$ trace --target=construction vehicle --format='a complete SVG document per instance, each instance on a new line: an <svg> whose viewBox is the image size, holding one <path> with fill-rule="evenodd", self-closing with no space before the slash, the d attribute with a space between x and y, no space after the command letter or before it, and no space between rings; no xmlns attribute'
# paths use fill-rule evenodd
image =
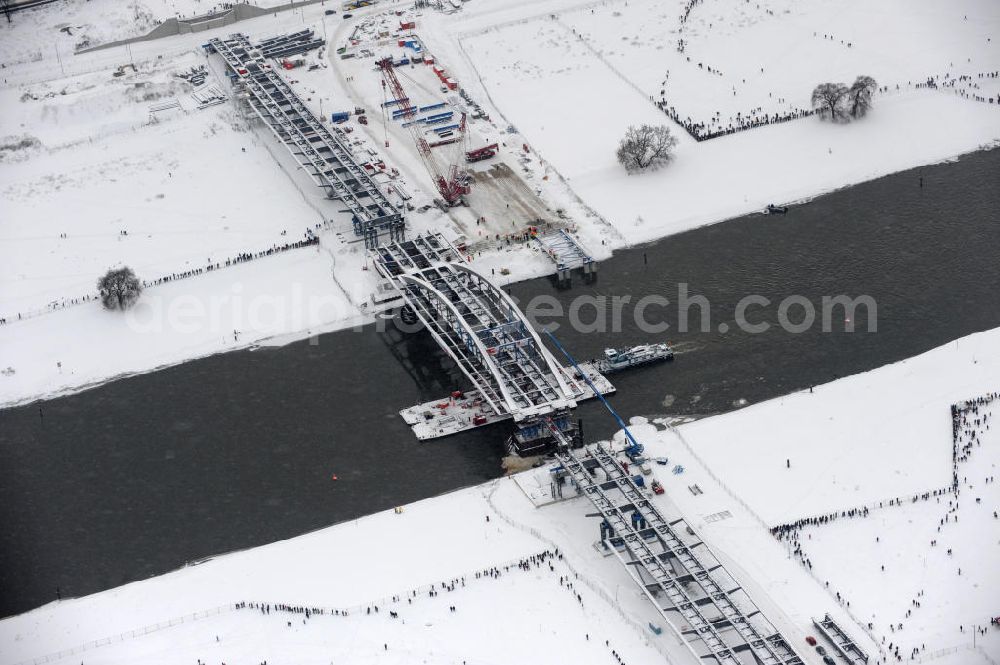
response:
<svg viewBox="0 0 1000 665"><path fill-rule="evenodd" d="M437 140L432 143L428 142L421 127L422 123L414 122L415 117L419 112L416 104L406 104L392 112L393 119L401 121L408 129L422 161L445 205L449 207L461 204L463 195L468 193L470 179L467 173L459 165L460 156L465 152L466 118L464 113L457 124L432 130ZM383 109L388 104L410 99L396 75L393 59L387 56L376 63L383 75L383 93L391 96L389 101L383 103ZM440 153L443 164L439 165L438 160L432 152L432 148L454 144L457 147Z"/></svg>
<svg viewBox="0 0 1000 665"><path fill-rule="evenodd" d="M490 145L472 150L466 152L466 161L472 163L491 158L496 155L498 148L498 144L495 143Z"/></svg>

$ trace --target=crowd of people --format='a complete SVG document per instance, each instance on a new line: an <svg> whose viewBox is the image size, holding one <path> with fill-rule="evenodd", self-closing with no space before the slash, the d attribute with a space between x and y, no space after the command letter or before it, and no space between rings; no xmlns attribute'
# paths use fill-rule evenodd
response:
<svg viewBox="0 0 1000 665"><path fill-rule="evenodd" d="M382 608L375 602L351 608L311 607L293 604L242 601L235 603L234 609L253 609L265 615L270 615L272 611L301 615L304 621L315 616L336 616L347 617L355 613L362 613L366 615L379 614ZM533 554L514 563L482 569L474 573L474 579L500 579L504 574L518 570L526 572L539 568L545 563L551 572L555 571L552 561L563 558L558 550L546 550L537 554ZM412 589L403 594L393 595L380 601L383 605L402 603L404 598L409 606L423 595L429 598L437 597L442 592L453 592L466 586L467 577L463 575L421 588ZM399 618L399 611L389 610L388 615L392 618ZM448 609L453 612L458 610L453 604Z"/></svg>
<svg viewBox="0 0 1000 665"><path fill-rule="evenodd" d="M319 237L307 229L305 239L280 245L275 244L271 248L256 252L246 252L238 254L234 257L223 262L208 263L205 268L198 268L165 276L152 280L143 282L144 287L154 286L198 275L234 265L240 264L292 250L319 244Z"/></svg>
<svg viewBox="0 0 1000 665"><path fill-rule="evenodd" d="M815 109L797 108L783 111L765 112L761 106L746 113L740 112L725 121L721 120L718 113L706 121L698 121L689 116L683 117L666 98L666 80L670 78L668 71L657 102L651 94L650 99L662 111L697 141L704 141L759 127L787 122L816 114ZM949 74L930 76L926 81L917 83L908 82L908 87L925 88L947 87L963 98L985 103L1000 103L1000 91L995 95L983 94L981 84L1000 77L1000 72L993 71L969 75L953 76ZM677 33L682 34L693 10L702 0L687 0L681 10ZM839 43L847 48L852 48L854 43L825 33L821 34L816 30L814 37ZM722 71L703 62L697 62L698 68L719 76L724 76ZM677 51L684 54L688 42L683 38L678 38ZM891 86L878 87L878 92L887 92ZM903 87L895 84L896 91ZM733 95L738 94L734 85ZM687 56L687 62L692 63L691 58Z"/></svg>
<svg viewBox="0 0 1000 665"><path fill-rule="evenodd" d="M911 81L907 84L917 88L940 89L950 89L957 95L968 100L983 103L1000 104L1000 92L991 95L983 93L982 86L993 80L1000 78L1000 71L992 71L990 72L980 72L974 75L968 74L953 76L949 73L930 76L924 81L915 84ZM994 86L999 85L995 81Z"/></svg>
<svg viewBox="0 0 1000 665"><path fill-rule="evenodd" d="M949 486L913 495L905 499L908 504L934 499L935 504L942 504L942 499L947 497L945 513L937 526L937 533L947 526L958 522L959 499L964 489L975 489L966 474L960 474L959 464L968 462L973 449L982 445L981 435L991 427L992 414L988 409L993 402L1000 399L1000 392L993 392L951 406L952 432L952 477ZM802 565L811 571L813 566L811 560L803 548L801 534L804 527L824 525L841 518L865 518L873 509L903 505L904 498L896 498L870 505L817 516L807 517L771 528L772 535L779 540L788 542L794 555ZM882 662L890 657L901 663L904 657L899 642L883 633L881 640L884 656ZM922 607L925 590L920 588L911 601L903 619L908 619ZM923 644L912 647L909 654L911 661L927 649ZM890 635L903 630L904 622L894 621L888 625ZM836 591L835 598L846 608L850 608L850 602ZM995 476L986 475L983 485L995 483ZM867 628L870 634L877 628L875 622L867 622ZM929 547L938 547L937 538L930 540ZM993 510L993 519L1000 519L1000 512ZM946 556L953 556L953 548L946 548ZM955 572L959 577L963 573L958 566ZM964 633L966 625L959 625L959 631ZM886 570L885 564L879 564L882 572ZM975 497L976 503L981 503L981 497ZM826 580L825 587L829 589L830 583Z"/></svg>
<svg viewBox="0 0 1000 665"><path fill-rule="evenodd" d="M787 122L813 115L815 111L811 109L795 109L783 112L766 113L759 107L746 114L739 113L724 126L714 119L708 122L696 122L689 116L682 119L674 106L670 105L664 99L655 104L662 111L675 122L681 126L693 138L699 142L759 127Z"/></svg>
<svg viewBox="0 0 1000 665"><path fill-rule="evenodd" d="M411 605L422 597L435 598L443 592L453 592L465 587L467 581L492 579L498 580L513 572L530 572L545 568L554 575L557 571L554 563L562 559L564 555L557 549L547 549L512 563L484 568L473 573L471 580L464 575L388 597L375 602L349 608L340 608L309 606L295 604L242 601L235 603L234 608L238 610L252 610L266 616L274 612L301 618L303 624L317 616L347 617L359 614L370 616L382 614L383 609L390 620L400 619L404 610L399 606L405 600L407 605ZM559 586L569 593L583 607L583 596L577 591L571 575L567 574L558 577ZM606 638L603 644L619 665L628 665L621 655ZM448 605L449 613L457 613L457 605ZM582 636L584 641L591 641L591 635L587 632ZM292 621L285 617L287 627L292 627ZM390 646L386 641L382 648L387 652ZM396 606L390 610L386 605Z"/></svg>
<svg viewBox="0 0 1000 665"><path fill-rule="evenodd" d="M198 268L179 272L149 280L141 280L144 288L160 285L195 276L234 265L240 264L292 250L319 244L319 238L311 229L307 229L304 239L294 242L274 245L268 249L255 252L244 252L222 262L210 262L203 268ZM64 298L51 303L43 310L15 314L18 321L44 313L57 310L76 305L100 301L100 294L88 294L83 296L72 298ZM5 325L9 320L5 317L0 317L0 325Z"/></svg>
<svg viewBox="0 0 1000 665"><path fill-rule="evenodd" d="M701 3L704 0L687 0L680 14L678 25L678 34L681 34L695 6ZM678 40L677 47L678 52L683 53L686 47L686 41L682 38Z"/></svg>

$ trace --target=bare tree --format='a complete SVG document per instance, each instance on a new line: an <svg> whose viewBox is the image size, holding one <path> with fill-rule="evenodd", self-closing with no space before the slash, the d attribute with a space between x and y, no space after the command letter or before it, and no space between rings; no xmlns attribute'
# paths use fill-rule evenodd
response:
<svg viewBox="0 0 1000 665"><path fill-rule="evenodd" d="M645 124L639 127L630 126L620 144L617 151L617 159L628 171L641 170L666 164L672 157L672 152L678 141L667 126L654 126Z"/></svg>
<svg viewBox="0 0 1000 665"><path fill-rule="evenodd" d="M844 117L844 101L849 92L847 86L841 83L822 83L815 88L812 94L812 105L822 119L827 119L835 121Z"/></svg>
<svg viewBox="0 0 1000 665"><path fill-rule="evenodd" d="M857 77L848 92L848 99L850 107L849 114L854 118L859 118L864 117L872 105L872 97L877 87L876 81L871 77L866 75L862 75Z"/></svg>
<svg viewBox="0 0 1000 665"><path fill-rule="evenodd" d="M138 298L142 291L142 284L130 267L123 267L118 269L110 269L105 275L98 279L97 284L103 306L109 310L125 310L132 306Z"/></svg>

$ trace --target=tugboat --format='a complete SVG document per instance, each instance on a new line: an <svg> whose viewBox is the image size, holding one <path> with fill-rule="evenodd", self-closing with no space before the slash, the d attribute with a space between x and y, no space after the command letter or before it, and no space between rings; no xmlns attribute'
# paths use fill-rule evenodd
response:
<svg viewBox="0 0 1000 665"><path fill-rule="evenodd" d="M673 360L674 354L671 348L664 343L635 346L624 350L609 348L604 350L604 357L591 361L594 366L602 375L653 363Z"/></svg>
<svg viewBox="0 0 1000 665"><path fill-rule="evenodd" d="M788 210L788 206L778 206L774 204L769 204L765 210L764 209L764 214L787 214Z"/></svg>

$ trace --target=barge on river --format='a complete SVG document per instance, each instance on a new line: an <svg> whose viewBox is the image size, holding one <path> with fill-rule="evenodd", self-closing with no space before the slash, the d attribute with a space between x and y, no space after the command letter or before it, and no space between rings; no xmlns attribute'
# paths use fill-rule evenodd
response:
<svg viewBox="0 0 1000 665"><path fill-rule="evenodd" d="M421 404L405 409L399 412L419 440L424 441L443 437L511 419L511 413L497 414L481 396L477 390L455 391L447 398ZM580 363L579 368L602 394L607 395L615 392L615 386L591 363ZM581 391L576 397L580 401L594 398L595 394L588 385L572 368L562 368L571 385L578 386Z"/></svg>

